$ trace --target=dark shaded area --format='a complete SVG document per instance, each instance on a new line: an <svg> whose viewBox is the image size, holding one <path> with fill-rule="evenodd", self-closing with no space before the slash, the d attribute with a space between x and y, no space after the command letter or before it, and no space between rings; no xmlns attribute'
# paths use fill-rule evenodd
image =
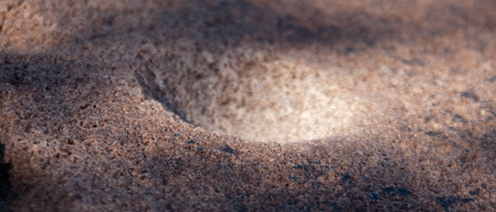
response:
<svg viewBox="0 0 496 212"><path fill-rule="evenodd" d="M10 163L6 163L4 159L5 153L5 145L1 143L0 144L0 211L5 212L11 211L10 206L10 202L13 198L12 194L10 170L12 165Z"/></svg>
<svg viewBox="0 0 496 212"><path fill-rule="evenodd" d="M474 199L470 198L462 198L455 196L445 196L441 197L437 197L436 199L436 203L442 206L445 211L450 211L450 207L455 204L460 203L466 203L474 201Z"/></svg>
<svg viewBox="0 0 496 212"><path fill-rule="evenodd" d="M428 131L424 133L427 135L430 136L436 136L443 133L440 132Z"/></svg>
<svg viewBox="0 0 496 212"><path fill-rule="evenodd" d="M168 110L174 113L175 114L184 121L188 123L193 124L176 105L170 102L169 99L165 93L161 91L155 83L153 83L155 80L155 75L151 72L149 72L148 77L149 77L148 81L145 81L141 75L135 74L135 76L143 90L144 94L149 98L153 98L162 103L163 106Z"/></svg>
<svg viewBox="0 0 496 212"><path fill-rule="evenodd" d="M235 154L235 151L237 151L233 149L228 145L227 144L223 147L225 148L220 149L223 151L230 154Z"/></svg>
<svg viewBox="0 0 496 212"><path fill-rule="evenodd" d="M492 76L492 77L487 80L491 82L496 82L496 76Z"/></svg>
<svg viewBox="0 0 496 212"><path fill-rule="evenodd" d="M460 95L465 98L472 100L473 102L477 102L479 101L479 97L471 90L463 92L461 92Z"/></svg>
<svg viewBox="0 0 496 212"><path fill-rule="evenodd" d="M480 144L483 149L487 149L489 151L494 150L492 151L496 150L496 129L493 129L492 132L488 132L482 135L483 136L477 139L480 141ZM496 155L496 153L492 155Z"/></svg>
<svg viewBox="0 0 496 212"><path fill-rule="evenodd" d="M344 174L342 174L341 181L342 183L351 182L351 178L352 179L350 174L346 173Z"/></svg>
<svg viewBox="0 0 496 212"><path fill-rule="evenodd" d="M411 191L409 191L409 190L405 188L401 188L395 189L391 187L386 187L384 188L380 188L382 192L389 194L398 194L403 196L407 196L411 195Z"/></svg>
<svg viewBox="0 0 496 212"><path fill-rule="evenodd" d="M467 124L468 123L466 119L461 116L457 114L456 114L454 115L453 116L453 121L455 121L459 122L463 124Z"/></svg>
<svg viewBox="0 0 496 212"><path fill-rule="evenodd" d="M0 131L2 138L0 146L0 211L9 211L12 203L33 190L40 190L44 192L57 188L48 186L53 179L39 178L31 179L34 184L22 185L26 187L20 187L20 178L29 179L33 170L22 170L19 178L19 168L15 177L11 175L13 169L17 166L33 163L29 158L33 155L27 151L48 135L58 138L59 142L48 142L47 148L51 147L68 145L79 147L85 144L83 134L76 128L101 128L105 120L98 122L80 119L80 114L89 111L96 111L100 105L96 104L101 96L108 95L107 87L108 83L104 83L105 79L95 77L97 68L83 60L65 60L62 55L52 54L19 54L0 51L0 102L11 100L22 95L21 99L13 102L13 108L1 108L9 105L0 105L0 113L9 111L4 109L12 109L16 117L9 117L5 114L0 114ZM36 165L42 170L46 171L50 169L54 161L60 160L64 161L73 154L77 154L69 148L62 148L60 152L45 160L40 160ZM11 137L23 134L28 135L38 130L42 134L35 137L32 142L21 144ZM10 149L8 158L13 164L5 163L5 149ZM48 196L54 199L61 198L55 195L56 191L52 191ZM20 133L14 134L10 131L17 128L23 129ZM66 203L60 202L59 208L69 208ZM68 137L64 136L64 132L70 131L72 136ZM81 98L87 101L80 102Z"/></svg>
<svg viewBox="0 0 496 212"><path fill-rule="evenodd" d="M323 166L309 165L308 169L284 170L270 173L276 177L288 173L288 178L280 178L276 181L267 181L250 172L250 167L257 167L256 161L244 161L248 164L242 166L224 161L226 162L217 163L213 170L209 170L212 166L208 163L202 164L210 168L202 170L203 180L222 178L222 182L211 184L214 188L226 192L227 202L223 207L230 208L237 208L240 210L261 209L269 211L326 211L339 209L344 211L355 210L366 210L372 207L386 208L390 210L434 210L431 206L417 204L415 198L409 199L413 193L406 188L398 188L386 187L382 188L377 185L364 185L362 179L358 180L353 180L349 174L342 174L348 178L345 182L340 182L344 188L338 192L333 191L341 185L332 182L319 182L319 178L333 172L334 166L330 169ZM261 187L242 190L234 185L258 185ZM395 182L402 183L406 183L399 179L395 179ZM369 167L371 170L380 168ZM235 175L225 175L225 173L230 173ZM374 179L369 182L374 184ZM250 205L255 202L258 205ZM364 197L363 194L370 194ZM358 175L365 173L355 173ZM208 170L207 174L203 172ZM401 198L401 202L397 201Z"/></svg>
<svg viewBox="0 0 496 212"><path fill-rule="evenodd" d="M409 60L402 59L401 61L406 64L412 66L423 66L425 63L421 60L417 58L413 58L415 59Z"/></svg>

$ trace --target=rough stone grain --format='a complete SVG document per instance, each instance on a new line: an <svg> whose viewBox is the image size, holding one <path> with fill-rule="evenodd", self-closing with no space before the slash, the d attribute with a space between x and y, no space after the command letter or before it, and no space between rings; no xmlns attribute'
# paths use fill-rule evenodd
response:
<svg viewBox="0 0 496 212"><path fill-rule="evenodd" d="M496 207L496 24L496 2L491 0L407 0L307 1L285 0L206 1L198 0L0 0L0 210L9 211L495 211Z"/></svg>

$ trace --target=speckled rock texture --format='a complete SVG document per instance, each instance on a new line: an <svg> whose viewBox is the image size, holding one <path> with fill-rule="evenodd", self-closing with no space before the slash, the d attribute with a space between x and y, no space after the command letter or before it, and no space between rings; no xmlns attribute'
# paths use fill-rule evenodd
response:
<svg viewBox="0 0 496 212"><path fill-rule="evenodd" d="M496 1L488 0L305 0L247 0L243 1L195 0L1 0L0 6L0 211L496 211L496 20Z"/></svg>

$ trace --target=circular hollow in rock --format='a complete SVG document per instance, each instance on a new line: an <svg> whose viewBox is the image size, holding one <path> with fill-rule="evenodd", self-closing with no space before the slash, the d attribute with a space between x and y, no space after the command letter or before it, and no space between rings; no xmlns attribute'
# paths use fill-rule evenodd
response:
<svg viewBox="0 0 496 212"><path fill-rule="evenodd" d="M353 89L355 81L349 71L331 67L328 63L312 63L302 59L298 56L280 53L272 53L268 50L239 47L235 49L216 51L203 50L200 54L184 56L169 56L169 61L175 61L175 67L155 69L154 74L157 75L155 82L161 91L169 95L173 95L172 100L189 121L211 131L219 131L253 141L272 141L282 143L302 141L328 137L340 134L346 134L353 118L357 116L356 112L360 101Z"/></svg>

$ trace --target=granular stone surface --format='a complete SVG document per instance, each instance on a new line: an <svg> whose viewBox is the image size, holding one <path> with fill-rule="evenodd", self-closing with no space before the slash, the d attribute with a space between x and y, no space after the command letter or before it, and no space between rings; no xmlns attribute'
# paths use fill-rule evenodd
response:
<svg viewBox="0 0 496 212"><path fill-rule="evenodd" d="M0 211L496 211L496 12L496 2L489 0L403 0L397 1L375 0L309 0L305 1L287 0L106 0L2 0L0 4Z"/></svg>

